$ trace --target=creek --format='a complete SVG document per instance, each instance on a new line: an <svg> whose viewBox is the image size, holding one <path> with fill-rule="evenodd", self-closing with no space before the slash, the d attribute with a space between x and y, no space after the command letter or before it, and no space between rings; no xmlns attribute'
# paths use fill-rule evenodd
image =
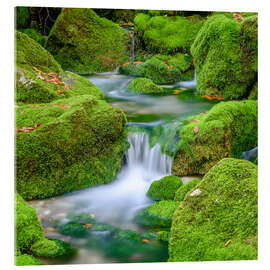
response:
<svg viewBox="0 0 270 270"><path fill-rule="evenodd" d="M98 232L82 237L75 237L71 235L64 235L55 230L57 224L66 224L71 221L71 216L86 214L90 215L100 223L110 225L123 230L132 230L142 234L146 232L146 228L141 228L133 222L134 215L141 209L154 202L146 195L148 189L152 182L170 174L173 161L173 153L177 150L178 132L187 117L209 110L215 103L203 99L194 93L194 89L181 91L179 86L188 88L188 83L179 83L173 86L163 86L165 90L171 87L170 91L162 95L141 95L128 91L127 86L133 78L129 76L121 75L116 72L96 74L87 78L104 91L107 100L112 106L121 108L126 113L127 119L128 139L130 146L125 155L122 166L115 180L109 184L93 187L48 199L32 201L30 205L36 208L47 237L60 239L70 242L73 247L77 248L78 254L70 260L42 260L46 264L79 264L102 263L133 262L155 262L168 261L168 246L166 242L149 245L134 245L121 247L121 243L110 240L106 231ZM194 87L195 79L189 84Z"/></svg>

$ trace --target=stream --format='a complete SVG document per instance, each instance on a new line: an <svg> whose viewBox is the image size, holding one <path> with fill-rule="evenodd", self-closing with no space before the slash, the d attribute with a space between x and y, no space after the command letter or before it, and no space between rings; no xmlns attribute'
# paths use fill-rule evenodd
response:
<svg viewBox="0 0 270 270"><path fill-rule="evenodd" d="M115 72L101 73L86 77L104 91L106 100L112 106L121 108L126 113L127 119L128 139L130 146L125 155L123 165L116 178L112 183L93 187L48 199L29 202L37 211L47 237L61 239L68 242L79 251L73 259L63 261L54 259L40 261L46 264L80 264L103 263L136 262L157 262L168 261L168 244L163 242L151 245L125 246L121 247L121 243L109 240L107 231L101 231L82 237L76 237L59 233L55 228L59 225L67 224L76 215L86 214L91 216L101 223L125 230L133 230L141 234L146 232L146 228L141 228L133 222L134 215L141 209L154 202L145 194L152 182L170 174L173 161L173 154L176 150L178 138L177 133L186 118L192 115L200 113L210 109L217 102L207 101L194 94L194 89L181 90L181 87L194 88L196 84L196 78L190 82L181 82L172 86L163 86L165 90L171 87L171 91L161 95L141 95L128 91L127 86L133 78L129 76L119 74ZM129 253L125 253L127 248Z"/></svg>

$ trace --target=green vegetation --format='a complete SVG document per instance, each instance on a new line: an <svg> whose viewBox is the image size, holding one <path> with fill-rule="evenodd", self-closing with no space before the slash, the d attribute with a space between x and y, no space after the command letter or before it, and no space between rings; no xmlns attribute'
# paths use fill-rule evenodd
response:
<svg viewBox="0 0 270 270"><path fill-rule="evenodd" d="M40 257L49 257L70 256L75 254L75 250L71 248L69 244L59 240L49 240L45 238L43 230L37 216L36 210L25 203L21 196L16 193L15 196L15 229L16 233L15 237L16 247L16 265L36 265L41 263L34 257L32 255Z"/></svg>
<svg viewBox="0 0 270 270"><path fill-rule="evenodd" d="M129 40L127 32L114 23L104 18L100 18L92 9L73 8L63 8L54 25L50 33L45 47L52 53L56 60L60 63L64 70L68 70L74 72L84 74L88 74L96 72L112 71L124 61L128 58L126 50L126 45Z"/></svg>
<svg viewBox="0 0 270 270"><path fill-rule="evenodd" d="M70 72L63 72L59 64L54 60L53 56L35 41L24 34L17 31L16 34L16 93L15 97L17 102L30 103L50 102L50 101L62 98L68 98L72 96L84 94L92 95L100 99L103 99L104 95L102 91L85 78Z"/></svg>
<svg viewBox="0 0 270 270"><path fill-rule="evenodd" d="M136 15L134 20L136 35L141 41L143 47L144 44L146 50L150 51L153 53L172 54L178 52L189 52L190 47L203 23L203 19L199 16L196 16L196 20L193 19L193 16L189 17L173 16L158 16L150 17L150 15L142 13Z"/></svg>
<svg viewBox="0 0 270 270"><path fill-rule="evenodd" d="M16 24L16 29L18 29L27 28L29 23L30 17L30 15L28 7L17 7L15 8Z"/></svg>
<svg viewBox="0 0 270 270"><path fill-rule="evenodd" d="M183 184L180 178L176 176L166 176L159 180L152 182L147 194L149 196L156 200L173 200L175 195L175 193Z"/></svg>
<svg viewBox="0 0 270 270"><path fill-rule="evenodd" d="M194 58L197 75L197 90L202 94L217 96L221 96L227 99L239 99L247 97L252 86L257 81L257 16L250 17L241 24L233 19L230 19L223 15L214 15L208 19L200 30L191 48L191 52Z"/></svg>
<svg viewBox="0 0 270 270"><path fill-rule="evenodd" d="M159 86L154 83L153 82L152 80L145 78L137 78L133 80L132 81L129 85L129 89L132 91L133 91L146 94L161 93L163 92L163 89Z"/></svg>
<svg viewBox="0 0 270 270"><path fill-rule="evenodd" d="M184 199L187 193L195 188L200 182L200 180L195 179L193 180L192 180L185 184L181 186L180 187L175 193L175 195L174 200L180 202Z"/></svg>
<svg viewBox="0 0 270 270"><path fill-rule="evenodd" d="M22 106L16 109L16 122L18 131L24 131L23 127L30 127L35 128L28 132L17 132L16 137L16 186L17 190L25 199L44 198L68 192L73 190L110 182L115 178L118 169L120 168L122 156L126 149L126 140L125 127L126 119L123 113L120 109L110 107L105 101L97 100L94 97L86 95L82 95L66 99L58 100L47 104L29 105Z"/></svg>
<svg viewBox="0 0 270 270"><path fill-rule="evenodd" d="M159 202L157 202L138 212L138 213L134 218L134 222L140 225L141 226L151 228L168 228L171 226L172 218L174 212L178 205L178 203L174 201L170 200L163 200Z"/></svg>
<svg viewBox="0 0 270 270"><path fill-rule="evenodd" d="M197 187L197 196L191 194L187 195L182 203L182 208L178 208L174 214L169 245L169 261L201 261L224 260L257 260L257 166L248 161L233 159L223 159L206 174L201 182Z"/></svg>
<svg viewBox="0 0 270 270"><path fill-rule="evenodd" d="M27 29L19 29L18 31L22 32L23 33L24 33L37 42L42 46L44 45L45 41L45 39L43 35L42 35L34 29L29 28Z"/></svg>
<svg viewBox="0 0 270 270"><path fill-rule="evenodd" d="M179 149L175 156L173 164L172 173L179 176L188 175L203 175L219 161L225 157L234 157L239 158L242 152L257 146L257 138L258 114L257 109L258 105L256 101L249 100L245 101L237 101L221 102L216 105L207 113L192 117L191 122L186 125L180 130L179 135L180 139L178 145Z"/></svg>

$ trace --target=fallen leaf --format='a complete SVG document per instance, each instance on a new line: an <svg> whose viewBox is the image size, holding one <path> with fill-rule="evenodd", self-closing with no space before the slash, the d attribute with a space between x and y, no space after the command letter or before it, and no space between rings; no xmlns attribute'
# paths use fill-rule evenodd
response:
<svg viewBox="0 0 270 270"><path fill-rule="evenodd" d="M200 113L200 115L204 115L204 113Z"/></svg>
<svg viewBox="0 0 270 270"><path fill-rule="evenodd" d="M85 224L86 229L87 228L89 228L93 225L91 224Z"/></svg>
<svg viewBox="0 0 270 270"><path fill-rule="evenodd" d="M48 76L56 78L57 76L58 78L58 74L54 73L48 73Z"/></svg>
<svg viewBox="0 0 270 270"><path fill-rule="evenodd" d="M70 89L70 86L68 85L66 85L61 88L65 90L66 89Z"/></svg>
<svg viewBox="0 0 270 270"><path fill-rule="evenodd" d="M123 64L124 67L129 64L131 63L129 62L127 62Z"/></svg>
<svg viewBox="0 0 270 270"><path fill-rule="evenodd" d="M179 205L179 208L182 209L184 208L183 205Z"/></svg>
<svg viewBox="0 0 270 270"><path fill-rule="evenodd" d="M35 123L34 127L35 129L39 127L41 124L42 123Z"/></svg>
<svg viewBox="0 0 270 270"><path fill-rule="evenodd" d="M58 104L59 107L63 109L67 109L69 107L66 105Z"/></svg>
<svg viewBox="0 0 270 270"><path fill-rule="evenodd" d="M65 95L62 91L58 89L57 92L59 94L62 96L66 96Z"/></svg>
<svg viewBox="0 0 270 270"><path fill-rule="evenodd" d="M37 67L33 67L34 70L40 72L41 72Z"/></svg>
<svg viewBox="0 0 270 270"><path fill-rule="evenodd" d="M194 128L194 133L198 133L199 129L198 125L197 127L196 125Z"/></svg>
<svg viewBox="0 0 270 270"><path fill-rule="evenodd" d="M137 66L143 63L142 61L136 61L132 63L135 64Z"/></svg>
<svg viewBox="0 0 270 270"><path fill-rule="evenodd" d="M226 248L231 242L231 240L228 240L224 245Z"/></svg>
<svg viewBox="0 0 270 270"><path fill-rule="evenodd" d="M148 243L151 242L147 239L142 239L142 242L144 243Z"/></svg>

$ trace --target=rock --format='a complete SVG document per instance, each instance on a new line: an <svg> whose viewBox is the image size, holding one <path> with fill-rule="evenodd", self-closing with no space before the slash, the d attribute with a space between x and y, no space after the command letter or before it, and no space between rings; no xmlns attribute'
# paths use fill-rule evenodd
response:
<svg viewBox="0 0 270 270"><path fill-rule="evenodd" d="M61 65L63 69L78 73L87 73L112 71L130 56L127 53L127 44L129 41L128 33L116 24L104 18L100 18L93 10L85 8L63 8L54 25L49 35L45 46L47 50L51 52L55 58Z"/></svg>
<svg viewBox="0 0 270 270"><path fill-rule="evenodd" d="M248 161L244 160L229 158L225 158L218 163L206 174L196 190L202 192L200 196L186 196L183 201L183 209L177 208L173 216L169 246L169 262L182 261L202 261L247 260L256 260L258 255L257 244L256 240L250 243L249 239L257 239L258 222L257 218L258 214L258 195L257 185L258 177L257 166Z"/></svg>
<svg viewBox="0 0 270 270"><path fill-rule="evenodd" d="M201 190L199 189L200 188L196 189L192 192L191 192L189 196L191 197L195 196L199 196L201 194Z"/></svg>
<svg viewBox="0 0 270 270"><path fill-rule="evenodd" d="M152 80L145 78L137 78L133 80L132 81L129 86L129 90L134 91L140 93L146 94L161 93L163 92L163 89L159 86L152 82Z"/></svg>

